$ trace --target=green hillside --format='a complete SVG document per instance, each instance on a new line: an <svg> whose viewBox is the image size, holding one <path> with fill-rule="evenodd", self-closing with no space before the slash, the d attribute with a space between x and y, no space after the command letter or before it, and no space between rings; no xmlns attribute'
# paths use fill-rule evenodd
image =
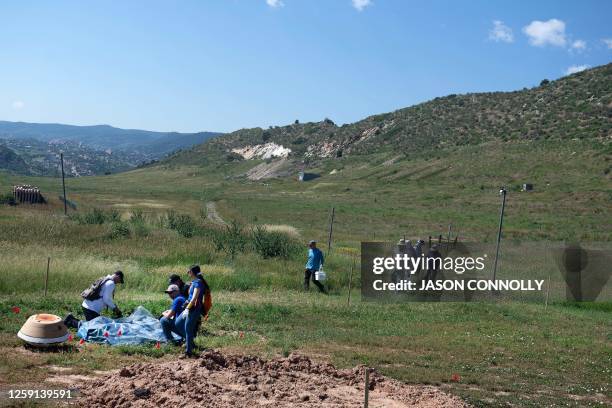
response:
<svg viewBox="0 0 612 408"><path fill-rule="evenodd" d="M27 174L29 171L27 163L14 150L3 144L0 144L0 167L7 170L16 172L25 173Z"/></svg>
<svg viewBox="0 0 612 408"><path fill-rule="evenodd" d="M315 123L295 124L279 127L243 129L180 153L168 159L168 163L205 164L216 157L226 158L232 148L273 142L292 149L291 156L299 160L314 161L323 157L335 157L348 154L366 154L383 151L393 151L408 157L420 152L451 146L473 145L492 140L511 141L532 140L609 139L612 134L612 63L568 76L555 81L543 81L539 87L511 92L476 93L461 95L450 95L389 113L374 115L356 123L338 126L328 119Z"/></svg>

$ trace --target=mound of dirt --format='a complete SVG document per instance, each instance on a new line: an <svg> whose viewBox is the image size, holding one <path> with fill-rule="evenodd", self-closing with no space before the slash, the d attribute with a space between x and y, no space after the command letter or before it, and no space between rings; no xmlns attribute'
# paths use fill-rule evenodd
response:
<svg viewBox="0 0 612 408"><path fill-rule="evenodd" d="M291 407L317 406L324 407L362 407L364 398L364 367L340 370L328 363L318 363L302 355L292 354L286 358L277 358L266 361L258 357L238 355L225 355L215 351L207 351L199 359L148 363L141 363L123 368L119 372L84 383L81 389L80 404L91 408L126 407L155 407L162 406L195 407L209 406L220 407L252 407L256 406ZM369 407L468 407L463 401L432 386L416 386L404 384L371 371L369 377Z"/></svg>

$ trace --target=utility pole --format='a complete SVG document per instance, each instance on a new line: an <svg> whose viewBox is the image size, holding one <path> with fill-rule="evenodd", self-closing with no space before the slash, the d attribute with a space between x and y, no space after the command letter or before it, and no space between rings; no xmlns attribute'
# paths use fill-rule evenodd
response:
<svg viewBox="0 0 612 408"><path fill-rule="evenodd" d="M496 276L498 260L502 231L503 220L505 207L506 197L507 191L503 186L499 192L502 197L502 203L500 213L500 217L496 249L496 254L494 264L493 277L493 281L496 281Z"/></svg>
<svg viewBox="0 0 612 408"><path fill-rule="evenodd" d="M60 153L61 165L62 182L63 188L63 192L64 210L64 214L67 215L67 201L66 192L65 181L64 166L63 153Z"/></svg>

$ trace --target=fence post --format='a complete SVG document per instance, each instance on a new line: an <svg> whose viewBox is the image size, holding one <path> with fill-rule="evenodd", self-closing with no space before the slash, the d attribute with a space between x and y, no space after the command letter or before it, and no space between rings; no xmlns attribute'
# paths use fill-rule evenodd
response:
<svg viewBox="0 0 612 408"><path fill-rule="evenodd" d="M547 288L545 298L545 310L547 309L548 301L549 301L550 283L551 285L550 276L550 269L548 272L548 277Z"/></svg>
<svg viewBox="0 0 612 408"><path fill-rule="evenodd" d="M364 403L364 408L368 408L369 392L369 371L368 367L365 367L365 384Z"/></svg>
<svg viewBox="0 0 612 408"><path fill-rule="evenodd" d="M47 261L47 266L45 278L44 292L44 296L46 297L48 289L48 283L50 264L50 257L48 257Z"/></svg>
<svg viewBox="0 0 612 408"><path fill-rule="evenodd" d="M351 291L352 283L352 279L356 261L355 262L355 257L357 256L353 256L353 262L350 271L349 282L348 289L348 293L347 306L350 306Z"/></svg>

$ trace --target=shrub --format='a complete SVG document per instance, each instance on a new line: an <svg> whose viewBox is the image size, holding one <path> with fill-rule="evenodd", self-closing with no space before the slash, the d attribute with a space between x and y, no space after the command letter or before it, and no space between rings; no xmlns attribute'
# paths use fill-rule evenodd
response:
<svg viewBox="0 0 612 408"><path fill-rule="evenodd" d="M194 235L195 227L195 223L191 216L182 214L176 217L175 226L175 230L182 236L188 238L192 237Z"/></svg>
<svg viewBox="0 0 612 408"><path fill-rule="evenodd" d="M140 209L136 209L131 213L130 218L130 222L133 224L144 224L145 222L145 217L143 211Z"/></svg>
<svg viewBox="0 0 612 408"><path fill-rule="evenodd" d="M105 219L106 217L105 221L110 222L117 222L121 221L121 216L119 212L115 209L112 209L106 214Z"/></svg>
<svg viewBox="0 0 612 408"><path fill-rule="evenodd" d="M17 204L12 194L8 193L6 194L0 195L0 205L4 204L5 205L15 206Z"/></svg>
<svg viewBox="0 0 612 408"><path fill-rule="evenodd" d="M138 222L133 224L133 231L135 236L140 237L144 237L148 236L150 232L148 227L146 223L142 222Z"/></svg>
<svg viewBox="0 0 612 408"><path fill-rule="evenodd" d="M208 217L208 211L206 207L204 206L199 209L199 216L203 221L207 219Z"/></svg>
<svg viewBox="0 0 612 408"><path fill-rule="evenodd" d="M229 255L231 259L234 259L236 254L245 250L247 243L247 238L243 233L243 227L236 221L234 220L226 226L226 230L221 233L213 235L213 241L219 251L224 251Z"/></svg>
<svg viewBox="0 0 612 408"><path fill-rule="evenodd" d="M160 224L162 227L177 231L178 234L184 237L189 238L193 236L196 229L196 225L195 222L191 216L184 214L178 214L174 211L170 209L160 220Z"/></svg>
<svg viewBox="0 0 612 408"><path fill-rule="evenodd" d="M103 211L97 208L94 208L80 218L81 222L85 224L93 225L97 224L100 225L104 223L106 219L106 217Z"/></svg>
<svg viewBox="0 0 612 408"><path fill-rule="evenodd" d="M112 223L111 227L111 231L110 235L111 239L116 239L129 237L130 235L130 230L129 226L126 222L121 221Z"/></svg>
<svg viewBox="0 0 612 408"><path fill-rule="evenodd" d="M276 257L289 258L299 250L299 245L291 238L287 235L280 232L273 231L269 232L263 226L256 226L252 231L252 241L254 250L265 259Z"/></svg>
<svg viewBox="0 0 612 408"><path fill-rule="evenodd" d="M174 230L176 229L177 221L177 217L178 217L175 211L173 210L168 210L165 215L161 216L159 221L160 227Z"/></svg>
<svg viewBox="0 0 612 408"><path fill-rule="evenodd" d="M144 212L139 209L137 209L132 212L130 216L130 220L129 220L132 225L132 230L135 236L140 237L145 237L149 235L149 229Z"/></svg>

